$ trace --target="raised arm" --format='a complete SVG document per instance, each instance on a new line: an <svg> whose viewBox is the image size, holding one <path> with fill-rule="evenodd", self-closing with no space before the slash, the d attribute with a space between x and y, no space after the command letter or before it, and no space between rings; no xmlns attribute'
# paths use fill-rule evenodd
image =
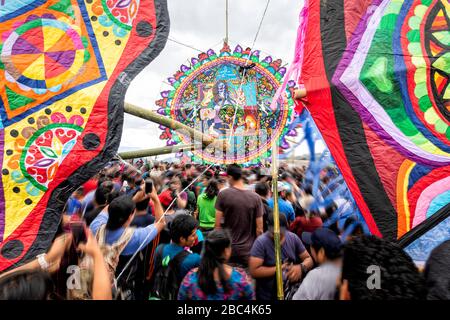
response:
<svg viewBox="0 0 450 320"><path fill-rule="evenodd" d="M87 230L88 235L88 239L86 243L82 243L77 247L80 251L84 252L93 258L94 264L93 284L92 295L93 300L112 300L112 290L111 281L104 259L103 255L97 242L91 231Z"/></svg>
<svg viewBox="0 0 450 320"><path fill-rule="evenodd" d="M163 216L164 212L158 196L156 190L155 186L150 194L150 197L154 205L155 213L155 221L159 221L162 216Z"/></svg>
<svg viewBox="0 0 450 320"><path fill-rule="evenodd" d="M70 244L72 240L72 234L63 234L55 239L52 244L48 252L39 259L43 259L41 263L39 261L37 258L32 260L29 262L11 270L4 273L0 275L0 277L6 276L8 274L21 270L32 270L41 268L51 273L59 270L60 262L65 252ZM46 264L48 268L43 268Z"/></svg>
<svg viewBox="0 0 450 320"><path fill-rule="evenodd" d="M185 209L187 205L187 194L185 193L182 194L186 195L186 199L183 199L180 193L177 192L177 207L181 209Z"/></svg>

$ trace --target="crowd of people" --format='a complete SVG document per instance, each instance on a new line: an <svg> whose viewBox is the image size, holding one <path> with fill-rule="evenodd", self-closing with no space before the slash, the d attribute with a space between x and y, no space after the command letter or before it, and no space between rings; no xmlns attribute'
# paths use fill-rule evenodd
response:
<svg viewBox="0 0 450 320"><path fill-rule="evenodd" d="M225 167L188 164L160 163L127 165L117 162L104 169L74 192L65 206L60 225L48 252L25 264L0 275L0 299L108 299L131 300L166 299L179 300L277 300L276 263L275 257L272 177L265 167L243 168L235 163ZM311 184L306 177L305 167L294 167L282 164L279 169L278 200L284 298L296 300L435 299L450 299L450 240L433 250L424 270L419 270L408 255L396 244L365 233L363 224L352 216L342 225L328 222L333 213L343 203L335 202L323 208L316 208ZM330 180L331 168L323 173L319 189L325 190Z"/></svg>

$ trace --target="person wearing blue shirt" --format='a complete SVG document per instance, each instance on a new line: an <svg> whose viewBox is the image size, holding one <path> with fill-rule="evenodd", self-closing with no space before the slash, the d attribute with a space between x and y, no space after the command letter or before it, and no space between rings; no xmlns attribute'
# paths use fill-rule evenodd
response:
<svg viewBox="0 0 450 320"><path fill-rule="evenodd" d="M73 196L71 196L68 200L67 202L65 214L71 216L75 214L80 214L81 212L82 205L80 201L76 198Z"/></svg>
<svg viewBox="0 0 450 320"><path fill-rule="evenodd" d="M144 198L150 196L155 205L157 213L155 216L157 222L149 225L143 228L139 227L135 228L129 241L124 248L120 255L132 255L141 248L142 249L152 241L165 226L165 219L160 219L163 213L162 208L155 190L150 195L146 195L141 190L134 198L124 195L113 200L106 209L99 214L91 224L90 228L95 236L102 226L106 225L105 242L110 245L118 241L124 232L130 225L134 218L136 208L135 201L139 202Z"/></svg>
<svg viewBox="0 0 450 320"><path fill-rule="evenodd" d="M287 219L288 223L290 223L295 220L295 211L292 205L289 201L285 200L289 192L292 192L289 185L285 183L280 182L278 186L278 194L279 192L278 202L279 212L285 215ZM274 205L274 201L271 197L267 202L270 208L273 209Z"/></svg>
<svg viewBox="0 0 450 320"><path fill-rule="evenodd" d="M83 189L84 188L80 187L74 192L68 200L66 206L65 214L70 216L74 214L80 214L81 212L82 207Z"/></svg>
<svg viewBox="0 0 450 320"><path fill-rule="evenodd" d="M186 214L179 214L169 223L168 223L171 242L172 243L159 245L156 250L157 254L162 251L162 259L169 257L170 260L183 250L190 248L198 241L198 221L190 215ZM179 272L178 276L179 284L184 277L191 269L199 266L201 258L199 254L188 251L189 253L181 262L178 268ZM160 266L155 266L155 269Z"/></svg>

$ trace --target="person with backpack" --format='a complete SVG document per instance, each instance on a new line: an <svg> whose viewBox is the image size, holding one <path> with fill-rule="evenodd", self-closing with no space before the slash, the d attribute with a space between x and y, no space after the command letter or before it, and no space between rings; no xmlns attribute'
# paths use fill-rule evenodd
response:
<svg viewBox="0 0 450 320"><path fill-rule="evenodd" d="M178 295L178 300L254 300L255 294L251 278L248 275L243 269L232 267L226 264L231 255L231 238L227 230L221 230L210 231L205 242L204 250L199 267L192 270L186 275L180 287Z"/></svg>
<svg viewBox="0 0 450 320"><path fill-rule="evenodd" d="M185 249L191 247L197 242L197 236L198 222L192 216L185 214L179 214L168 224L171 241L171 243L159 245L156 251L155 263L152 282L151 299L176 300L180 283L187 273L193 268L197 267L200 263L200 255Z"/></svg>
<svg viewBox="0 0 450 320"><path fill-rule="evenodd" d="M135 228L129 227L135 216L136 205L129 196L123 195L113 200L108 207L107 213L104 211L98 215L96 219L91 223L90 228L98 239L101 235L105 236L98 242L103 242L108 245L118 245L119 239L123 247L120 251L122 255L133 255L140 247L144 247L153 240L156 236L165 226L165 221L156 216L156 222L144 228ZM159 202L158 197L152 195L153 202Z"/></svg>
<svg viewBox="0 0 450 320"><path fill-rule="evenodd" d="M107 212L104 211L98 215L96 219L91 223L90 228L95 235L101 249L110 274L111 283L114 282L116 270L121 255L126 256L131 256L136 252L141 250L147 246L158 234L165 227L165 219L157 219L155 223L143 228L139 228L129 227L135 216L136 205L129 196L124 195L115 199L109 204ZM150 194L150 195L155 204L160 203L155 191Z"/></svg>
<svg viewBox="0 0 450 320"><path fill-rule="evenodd" d="M118 276L124 269L127 265L127 268L121 278L119 279L121 288L125 293L123 296L128 300L146 300L148 296L148 280L145 278L151 264L153 265L152 254L159 242L159 233L148 245L144 246L136 256L126 255L121 255L116 270L116 276ZM148 212L150 197L143 197L143 200L136 202L136 211L135 216L130 225L131 227L144 228L154 223L156 218Z"/></svg>

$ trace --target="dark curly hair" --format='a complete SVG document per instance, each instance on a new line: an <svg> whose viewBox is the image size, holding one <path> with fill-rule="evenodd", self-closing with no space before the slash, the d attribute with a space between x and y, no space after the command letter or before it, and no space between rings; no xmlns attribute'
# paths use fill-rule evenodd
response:
<svg viewBox="0 0 450 320"><path fill-rule="evenodd" d="M427 300L450 300L450 240L447 240L432 250L432 251L426 263L424 275L425 275L428 292Z"/></svg>
<svg viewBox="0 0 450 320"><path fill-rule="evenodd" d="M171 240L175 243L179 244L182 237L186 239L191 235L194 229L198 228L198 221L190 215L186 214L178 214L168 225L170 232Z"/></svg>
<svg viewBox="0 0 450 320"><path fill-rule="evenodd" d="M40 270L18 270L0 278L0 300L51 300L55 299L54 286L49 274Z"/></svg>
<svg viewBox="0 0 450 320"><path fill-rule="evenodd" d="M371 235L357 238L347 243L344 248L344 253L342 275L342 279L348 280L348 288L352 300L396 300L400 299L417 300L425 299L426 295L426 290L424 278L419 272L412 260L398 245L383 239ZM368 271L369 266L376 266L380 268L381 284L381 289L370 289L366 282L371 275Z"/></svg>

